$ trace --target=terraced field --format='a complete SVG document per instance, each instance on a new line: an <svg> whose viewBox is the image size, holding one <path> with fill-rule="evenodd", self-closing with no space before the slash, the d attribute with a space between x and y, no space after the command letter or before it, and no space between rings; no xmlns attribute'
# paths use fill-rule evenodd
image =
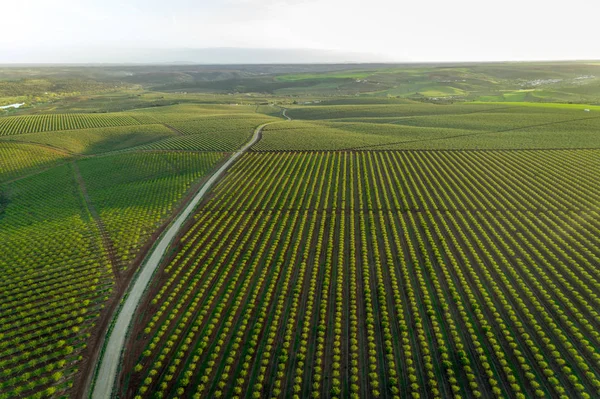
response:
<svg viewBox="0 0 600 399"><path fill-rule="evenodd" d="M215 190L215 195L199 209L169 260L165 262L141 309L125 359L120 392L125 397L289 397L592 397L600 395L598 313L600 242L598 215L600 195L594 184L600 177L600 150L559 150L555 151L416 152L396 151L260 153L246 155Z"/></svg>

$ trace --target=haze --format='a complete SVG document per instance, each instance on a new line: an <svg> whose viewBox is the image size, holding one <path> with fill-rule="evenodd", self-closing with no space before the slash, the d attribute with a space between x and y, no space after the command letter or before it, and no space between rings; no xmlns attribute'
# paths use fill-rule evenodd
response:
<svg viewBox="0 0 600 399"><path fill-rule="evenodd" d="M164 50L220 48L275 49L310 49L321 57L280 55L272 58L263 56L222 58L228 62L345 61L455 61L599 59L600 51L595 30L598 5L593 1L560 2L560 8L552 2L540 0L509 0L494 3L469 0L400 1L396 0L223 0L219 1L193 0L134 0L130 1L108 0L28 0L2 4L3 21L0 27L0 63L38 62L120 62L157 61L131 53L129 49ZM176 53L162 56L161 61L199 61L194 58L175 60ZM325 49L331 57L322 57Z"/></svg>

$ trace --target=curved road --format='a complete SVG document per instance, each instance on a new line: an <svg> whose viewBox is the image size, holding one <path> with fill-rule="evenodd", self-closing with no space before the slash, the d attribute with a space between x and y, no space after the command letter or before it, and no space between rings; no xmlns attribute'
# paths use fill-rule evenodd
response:
<svg viewBox="0 0 600 399"><path fill-rule="evenodd" d="M96 399L106 399L111 398L116 378L118 373L125 341L131 321L144 292L166 251L186 220L204 196L229 167L244 153L261 138L263 127L276 122L269 122L256 127L252 139L229 158L207 181L187 206L155 244L128 292L128 295L118 312L117 318L111 331L104 341L104 350L101 354L95 369L96 373L92 383L91 398ZM283 110L283 115L289 119Z"/></svg>
<svg viewBox="0 0 600 399"><path fill-rule="evenodd" d="M283 107L282 115L288 120L286 121L290 121L292 120L287 114L288 109L284 108Z"/></svg>

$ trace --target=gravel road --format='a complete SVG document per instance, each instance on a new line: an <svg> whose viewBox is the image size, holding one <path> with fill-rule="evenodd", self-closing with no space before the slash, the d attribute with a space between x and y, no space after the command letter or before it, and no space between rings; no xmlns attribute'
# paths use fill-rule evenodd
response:
<svg viewBox="0 0 600 399"><path fill-rule="evenodd" d="M266 123L256 128L250 141L228 159L208 180L193 198L185 209L170 226L151 250L150 254L146 259L128 291L128 295L120 309L113 327L110 333L105 339L105 348L99 359L96 368L97 372L93 381L90 396L94 399L107 399L112 397L115 383L129 327L139 303L154 273L158 268L160 262L171 243L188 218L205 195L231 165L253 145L260 140L263 128L270 123ZM284 110L283 115L287 118Z"/></svg>

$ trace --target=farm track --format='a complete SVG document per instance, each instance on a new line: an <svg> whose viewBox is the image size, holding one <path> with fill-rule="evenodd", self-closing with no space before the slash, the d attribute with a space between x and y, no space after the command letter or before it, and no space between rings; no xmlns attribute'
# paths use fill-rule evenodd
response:
<svg viewBox="0 0 600 399"><path fill-rule="evenodd" d="M61 154L61 155L72 156L76 155L76 154L64 148L36 142L24 140L14 140L4 139L0 138L0 142L5 143L14 143L27 144L45 148L54 152ZM12 136L7 136L10 137Z"/></svg>
<svg viewBox="0 0 600 399"><path fill-rule="evenodd" d="M230 166L253 145L261 139L263 128L268 124L263 124L256 128L252 139L241 149L232 155L208 180L184 210L164 234L151 252L132 284L125 301L119 309L111 330L106 337L100 360L91 390L91 398L98 399L111 397L121 359L123 348L132 318L139 302L160 262L169 246L189 216L208 191Z"/></svg>
<svg viewBox="0 0 600 399"><path fill-rule="evenodd" d="M162 125L174 132L176 135L180 136L184 136L184 134L177 129L171 125L166 123L163 123Z"/></svg>
<svg viewBox="0 0 600 399"><path fill-rule="evenodd" d="M74 174L80 190L90 214L92 217L100 233L102 242L109 259L113 273L115 283L118 287L122 283L121 272L112 239L110 238L103 221L94 206L90 198L84 181L76 161L71 162L73 168Z"/></svg>

